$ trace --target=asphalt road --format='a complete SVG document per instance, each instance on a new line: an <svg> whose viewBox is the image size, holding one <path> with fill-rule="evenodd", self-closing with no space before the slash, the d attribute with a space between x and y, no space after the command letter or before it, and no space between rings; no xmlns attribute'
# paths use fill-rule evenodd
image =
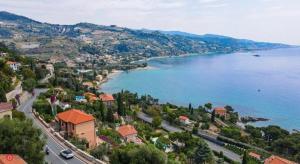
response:
<svg viewBox="0 0 300 164"><path fill-rule="evenodd" d="M34 117L31 108L32 110L32 105L34 101L39 94L43 92L46 92L46 89L35 89L35 96L31 98L19 106L18 110L24 112L26 116L27 117L33 120L34 126L35 126L41 129L43 133L47 138L46 144L47 144L50 151L49 155L45 155L45 161L49 164L83 164L87 163L83 161L76 156L76 153L73 159L66 160L59 156L59 152L62 150L67 148L67 147L60 143L57 139L53 137L49 131Z"/></svg>
<svg viewBox="0 0 300 164"><path fill-rule="evenodd" d="M241 162L241 159L239 155L219 145L207 140L203 138L206 143L207 143L210 148L211 149L219 152L222 151L224 155L225 156L235 161L240 162ZM170 132L182 132L183 130L179 128L175 127L171 125L166 121L162 121L161 127L166 130ZM138 112L138 117L143 120L150 123L152 122L152 118L147 115L144 113L140 112L139 114Z"/></svg>

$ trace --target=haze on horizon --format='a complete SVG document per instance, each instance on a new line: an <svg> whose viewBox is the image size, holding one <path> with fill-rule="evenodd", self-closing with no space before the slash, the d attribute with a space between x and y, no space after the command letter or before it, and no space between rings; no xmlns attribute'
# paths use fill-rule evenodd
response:
<svg viewBox="0 0 300 164"><path fill-rule="evenodd" d="M0 11L6 11L25 16L43 22L61 24L73 24L81 22L87 22L102 25L109 25L114 24L119 26L137 29L145 28L159 30L172 30L181 31L198 34L216 34L259 41L277 42L289 44L300 45L300 0L232 0L62 0L0 0Z"/></svg>

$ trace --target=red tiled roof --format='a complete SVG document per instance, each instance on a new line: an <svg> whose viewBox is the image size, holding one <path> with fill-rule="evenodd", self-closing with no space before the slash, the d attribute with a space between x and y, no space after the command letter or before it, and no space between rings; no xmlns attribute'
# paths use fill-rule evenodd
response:
<svg viewBox="0 0 300 164"><path fill-rule="evenodd" d="M253 152L250 152L249 155L250 156L257 159L261 159L261 155L258 154Z"/></svg>
<svg viewBox="0 0 300 164"><path fill-rule="evenodd" d="M136 134L137 134L137 132L135 128L131 125L124 125L120 127L119 126L118 133L123 137L125 137L129 135Z"/></svg>
<svg viewBox="0 0 300 164"><path fill-rule="evenodd" d="M96 97L96 95L95 94L90 92L86 92L85 94L84 92L84 96L91 97L89 96Z"/></svg>
<svg viewBox="0 0 300 164"><path fill-rule="evenodd" d="M179 119L184 121L190 119L188 117L184 116L179 116Z"/></svg>
<svg viewBox="0 0 300 164"><path fill-rule="evenodd" d="M7 61L6 64L11 65L12 64L16 64L18 62L11 61Z"/></svg>
<svg viewBox="0 0 300 164"><path fill-rule="evenodd" d="M12 104L10 103L0 103L0 112L4 112L10 110L14 109L13 108Z"/></svg>
<svg viewBox="0 0 300 164"><path fill-rule="evenodd" d="M69 122L75 124L75 125L78 124L94 120L94 117L91 115L85 113L79 110L75 109L73 109L57 114L58 119L63 121L65 122Z"/></svg>
<svg viewBox="0 0 300 164"><path fill-rule="evenodd" d="M0 164L27 164L19 155L13 154L0 154Z"/></svg>
<svg viewBox="0 0 300 164"><path fill-rule="evenodd" d="M278 156L272 155L272 156L266 159L264 163L265 164L298 164L295 162L293 162L286 159L282 158Z"/></svg>
<svg viewBox="0 0 300 164"><path fill-rule="evenodd" d="M99 95L100 100L105 101L103 102L108 101L114 101L115 100L113 96L109 94L103 94Z"/></svg>
<svg viewBox="0 0 300 164"><path fill-rule="evenodd" d="M213 109L216 111L228 111L223 107L217 107Z"/></svg>

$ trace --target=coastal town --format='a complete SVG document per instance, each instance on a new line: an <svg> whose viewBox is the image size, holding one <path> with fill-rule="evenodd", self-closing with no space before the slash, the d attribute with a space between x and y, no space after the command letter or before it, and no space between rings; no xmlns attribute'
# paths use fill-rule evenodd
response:
<svg viewBox="0 0 300 164"><path fill-rule="evenodd" d="M182 163L195 164L202 163L283 164L295 164L300 161L299 132L290 132L274 125L263 127L255 127L250 124L242 123L248 121L250 117L242 117L231 105L217 106L209 102L198 106L191 104L185 107L169 103L162 103L156 98L149 95L140 95L129 91L121 90L117 93L103 93L100 86L118 72L147 66L147 62L135 63L133 59L118 58L111 56L96 56L83 54L75 59L71 59L61 56L54 56L47 60L26 57L10 49L6 45L1 43L0 48L0 139L0 163L9 164L42 163L137 163L176 164ZM19 128L14 131L12 127Z"/></svg>

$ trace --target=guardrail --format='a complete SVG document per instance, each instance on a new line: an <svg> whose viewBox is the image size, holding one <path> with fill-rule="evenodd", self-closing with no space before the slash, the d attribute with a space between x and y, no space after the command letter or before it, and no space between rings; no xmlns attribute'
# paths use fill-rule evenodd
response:
<svg viewBox="0 0 300 164"><path fill-rule="evenodd" d="M37 119L52 133L54 137L64 144L66 146L75 152L83 158L91 163L98 164L106 164L106 162L100 160L92 156L86 152L80 149L79 149L74 145L67 140L66 140L57 132L55 132L55 130L49 126L49 124L44 121L34 109L32 109L32 112Z"/></svg>

